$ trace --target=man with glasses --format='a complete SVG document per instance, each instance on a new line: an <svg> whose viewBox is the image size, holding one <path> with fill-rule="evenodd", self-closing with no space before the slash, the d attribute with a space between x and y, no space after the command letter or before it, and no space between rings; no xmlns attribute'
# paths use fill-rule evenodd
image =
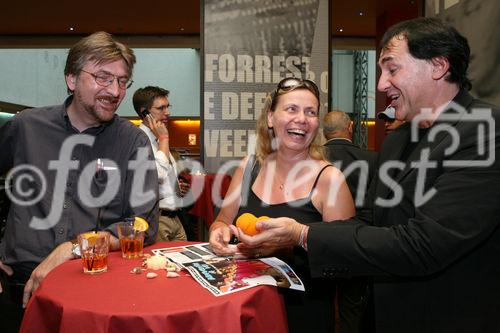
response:
<svg viewBox="0 0 500 333"><path fill-rule="evenodd" d="M62 105L25 110L8 121L0 130L0 175L12 169L18 172L9 172L10 178L11 205L6 225L5 234L0 245L0 272L2 292L0 296L2 332L17 331L22 314L22 309L47 274L58 265L78 256L78 247L74 240L79 233L97 229L109 231L112 235L112 249L119 249L115 225L126 217L141 216L147 219L150 225L145 242L153 243L157 230L157 208L158 184L152 153L147 136L128 121L119 118L115 113L130 86L135 57L131 49L115 40L108 33L98 32L80 40L69 51L64 72L69 96Z"/></svg>
<svg viewBox="0 0 500 333"><path fill-rule="evenodd" d="M133 99L134 110L143 121L139 128L145 132L149 139L154 153L158 172L160 200L159 205L160 210L159 227L157 241L186 241L187 239L185 230L179 218L181 212L179 198L176 194L185 194L189 188L189 185L178 178L178 172L175 159L170 150L169 140L168 123L171 105L168 97L169 91L160 87L150 86L138 89L134 94Z"/></svg>

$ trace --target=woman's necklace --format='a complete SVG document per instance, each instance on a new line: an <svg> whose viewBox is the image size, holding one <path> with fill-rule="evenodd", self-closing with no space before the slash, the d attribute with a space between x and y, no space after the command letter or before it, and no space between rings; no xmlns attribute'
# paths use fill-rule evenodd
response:
<svg viewBox="0 0 500 333"><path fill-rule="evenodd" d="M285 186L285 181L283 181L282 177L278 174L279 173L275 171L275 175L277 180L278 180L278 186L280 190L284 190Z"/></svg>

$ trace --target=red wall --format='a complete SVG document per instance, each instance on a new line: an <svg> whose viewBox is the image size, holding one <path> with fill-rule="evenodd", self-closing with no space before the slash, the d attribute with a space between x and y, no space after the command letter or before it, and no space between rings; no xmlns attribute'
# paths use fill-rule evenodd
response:
<svg viewBox="0 0 500 333"><path fill-rule="evenodd" d="M379 0L377 9L376 28L377 56L377 62L380 53L379 44L384 33L388 28L396 23L409 19L423 16L423 0ZM384 125L383 121L377 119L373 134L374 138L374 146L375 150L379 150L385 136ZM384 110L389 103L385 94L377 91L376 94L376 113ZM377 82L381 72L377 66Z"/></svg>

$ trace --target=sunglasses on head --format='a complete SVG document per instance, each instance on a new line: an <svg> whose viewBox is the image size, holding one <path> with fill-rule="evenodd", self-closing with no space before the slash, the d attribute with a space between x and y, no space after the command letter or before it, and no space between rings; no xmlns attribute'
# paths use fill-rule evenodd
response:
<svg viewBox="0 0 500 333"><path fill-rule="evenodd" d="M289 77L281 80L278 85L272 96L273 102L272 100L272 105L274 108L276 97L279 95L280 91L284 92L288 92L294 90L298 88L304 88L312 92L316 97L319 102L319 89L313 81L305 79L301 79L293 77Z"/></svg>

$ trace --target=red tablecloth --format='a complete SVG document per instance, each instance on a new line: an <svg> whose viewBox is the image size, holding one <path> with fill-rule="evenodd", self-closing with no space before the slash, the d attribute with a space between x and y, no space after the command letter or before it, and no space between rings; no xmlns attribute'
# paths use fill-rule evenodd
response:
<svg viewBox="0 0 500 333"><path fill-rule="evenodd" d="M208 228L212 224L215 218L214 213L214 199L212 195L212 190L215 184L219 189L220 198L224 198L231 181L231 176L224 174L208 174L198 175L192 174L194 175L188 175L189 180L194 188L193 189L193 193L200 193L200 194L189 213L195 216L203 218L206 225ZM202 185L202 189L198 188ZM217 178L217 183L214 183Z"/></svg>
<svg viewBox="0 0 500 333"><path fill-rule="evenodd" d="M69 261L59 266L49 273L30 301L26 310L20 332L186 332L287 332L286 316L283 302L275 287L261 286L224 296L216 297L202 287L186 273L177 278L167 278L164 271L156 271L160 275L154 279L147 279L145 273L138 275L129 273L132 268L140 265L141 260L123 260L118 252L112 252L109 257L108 272L93 276L82 273L81 260ZM152 248L183 245L188 243L173 242L155 244Z"/></svg>

